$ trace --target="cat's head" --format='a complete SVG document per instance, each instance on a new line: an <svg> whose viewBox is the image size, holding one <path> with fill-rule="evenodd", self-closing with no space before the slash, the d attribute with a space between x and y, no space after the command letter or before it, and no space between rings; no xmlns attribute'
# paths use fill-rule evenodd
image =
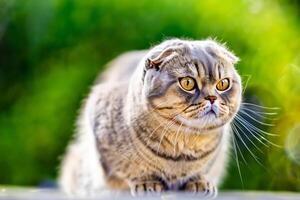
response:
<svg viewBox="0 0 300 200"><path fill-rule="evenodd" d="M150 108L163 117L167 119L172 120L181 125L192 129L196 129L200 131L209 130L220 127L232 120L239 108L241 101L241 97L242 91L240 77L233 65L238 62L238 58L224 46L212 40L198 41L189 41L176 39L166 41L155 47L149 52L144 61L143 94Z"/></svg>

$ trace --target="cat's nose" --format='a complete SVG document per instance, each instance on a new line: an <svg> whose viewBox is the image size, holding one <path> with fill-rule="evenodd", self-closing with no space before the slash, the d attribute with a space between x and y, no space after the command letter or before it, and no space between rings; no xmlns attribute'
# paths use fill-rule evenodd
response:
<svg viewBox="0 0 300 200"><path fill-rule="evenodd" d="M214 102L217 98L217 97L213 95L208 95L210 96L206 96L205 99L210 101L211 104L215 103Z"/></svg>

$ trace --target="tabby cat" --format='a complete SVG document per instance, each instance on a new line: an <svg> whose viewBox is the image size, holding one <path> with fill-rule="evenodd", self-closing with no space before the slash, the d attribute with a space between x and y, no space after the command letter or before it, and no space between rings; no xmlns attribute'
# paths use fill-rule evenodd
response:
<svg viewBox="0 0 300 200"><path fill-rule="evenodd" d="M61 165L60 185L65 192L81 196L95 194L103 188L107 188L119 190L130 190L133 195L140 195L165 191L185 191L213 196L217 194L217 187L220 183L226 169L230 135L231 131L230 124L240 107L242 95L241 78L233 66L238 62L238 58L224 46L213 40L193 41L177 39L167 40L147 51L130 52L120 56L111 62L108 69L100 78L92 89L78 120L78 127L76 137L70 145Z"/></svg>

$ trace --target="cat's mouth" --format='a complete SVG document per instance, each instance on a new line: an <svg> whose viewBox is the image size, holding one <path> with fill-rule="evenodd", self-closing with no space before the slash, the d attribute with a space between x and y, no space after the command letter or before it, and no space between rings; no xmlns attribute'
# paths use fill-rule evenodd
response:
<svg viewBox="0 0 300 200"><path fill-rule="evenodd" d="M184 124L185 126L197 129L201 132L202 131L209 130L223 126L227 121L226 112L225 108L221 108L217 105L213 104L208 104L203 108L199 110L195 111L195 113L193 116L189 116L179 115L176 118L179 122Z"/></svg>
<svg viewBox="0 0 300 200"><path fill-rule="evenodd" d="M208 113L207 111L205 115L212 115L210 114L216 115L215 111L212 109L208 111Z"/></svg>
<svg viewBox="0 0 300 200"><path fill-rule="evenodd" d="M218 114L218 111L216 107L215 106L211 106L209 107L208 108L204 113L203 116L207 116L214 115L216 118Z"/></svg>

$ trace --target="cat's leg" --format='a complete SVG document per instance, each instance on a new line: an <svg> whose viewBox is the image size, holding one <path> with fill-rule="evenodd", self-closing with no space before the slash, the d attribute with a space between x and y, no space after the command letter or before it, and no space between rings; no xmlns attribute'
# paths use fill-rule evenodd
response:
<svg viewBox="0 0 300 200"><path fill-rule="evenodd" d="M155 176L148 175L143 177L133 178L128 181L128 183L130 187L131 192L133 196L142 196L150 193L151 194L160 193L166 190L166 186L164 184L160 179Z"/></svg>
<svg viewBox="0 0 300 200"><path fill-rule="evenodd" d="M216 197L218 192L217 188L211 181L207 180L204 176L200 175L198 175L191 178L183 185L182 190L193 194L198 195L209 197Z"/></svg>

